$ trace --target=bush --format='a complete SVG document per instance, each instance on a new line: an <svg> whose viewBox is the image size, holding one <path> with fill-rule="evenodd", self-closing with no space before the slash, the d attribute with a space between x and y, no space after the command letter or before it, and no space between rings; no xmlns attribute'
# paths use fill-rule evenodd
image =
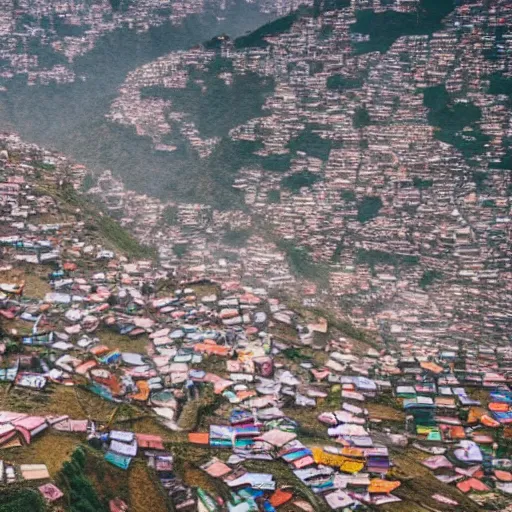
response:
<svg viewBox="0 0 512 512"><path fill-rule="evenodd" d="M313 76L317 74L322 72L324 68L324 64L322 62L316 61L311 61L307 64L309 64L309 72L310 76Z"/></svg>
<svg viewBox="0 0 512 512"><path fill-rule="evenodd" d="M413 180L413 185L420 190L429 188L433 186L433 181L432 179L424 180L422 178L414 177Z"/></svg>
<svg viewBox="0 0 512 512"><path fill-rule="evenodd" d="M237 247L241 247L245 245L247 241L250 236L250 230L244 229L239 230L229 230L224 233L223 240L225 244Z"/></svg>
<svg viewBox="0 0 512 512"><path fill-rule="evenodd" d="M166 206L162 213L162 216L165 223L170 226L176 225L178 221L178 208L175 206L170 205Z"/></svg>
<svg viewBox="0 0 512 512"><path fill-rule="evenodd" d="M320 180L320 176L309 171L303 170L286 177L281 180L281 185L286 188L288 188L295 193L299 192L302 187L311 187L315 183Z"/></svg>
<svg viewBox="0 0 512 512"><path fill-rule="evenodd" d="M71 459L77 466L79 468L83 470L85 468L86 456L84 450L80 447L73 452Z"/></svg>
<svg viewBox="0 0 512 512"><path fill-rule="evenodd" d="M303 131L296 137L287 144L287 148L293 152L300 151L304 152L310 156L326 161L328 159L332 145L332 141L329 139L324 139L307 127L307 129Z"/></svg>
<svg viewBox="0 0 512 512"><path fill-rule="evenodd" d="M326 85L328 89L337 91L341 91L349 89L353 89L362 87L363 81L360 77L356 78L344 77L340 74L336 74L331 76L327 79Z"/></svg>
<svg viewBox="0 0 512 512"><path fill-rule="evenodd" d="M350 202L354 202L356 199L356 195L354 191L352 190L345 189L340 192L340 194L341 198L345 201Z"/></svg>
<svg viewBox="0 0 512 512"><path fill-rule="evenodd" d="M277 189L273 189L275 190L270 190L267 195L267 199L269 203L274 204L278 203L280 202L281 196L280 191Z"/></svg>
<svg viewBox="0 0 512 512"><path fill-rule="evenodd" d="M314 262L306 249L294 246L292 242L285 240L280 240L277 244L278 248L285 252L291 269L297 276L319 282L324 286L328 286L329 268L325 265Z"/></svg>
<svg viewBox="0 0 512 512"><path fill-rule="evenodd" d="M217 74L225 72L233 72L233 62L231 59L217 56L207 65L208 72L212 74Z"/></svg>
<svg viewBox="0 0 512 512"><path fill-rule="evenodd" d="M472 173L472 178L476 186L476 190L480 193L484 191L486 187L485 183L488 177L487 173L483 171L476 171Z"/></svg>
<svg viewBox="0 0 512 512"><path fill-rule="evenodd" d="M70 512L107 512L107 507L103 504L90 480L87 477L84 471L86 463L86 454L82 447L78 447L73 453L70 461L66 461L63 465L58 477L61 483L61 486L69 495L71 503Z"/></svg>
<svg viewBox="0 0 512 512"><path fill-rule="evenodd" d="M371 124L371 119L368 110L364 107L358 107L355 112L353 120L353 127L357 129L363 128Z"/></svg>
<svg viewBox="0 0 512 512"><path fill-rule="evenodd" d="M498 95L507 95L512 98L512 78L506 78L500 73L496 73L490 76L490 81L489 94Z"/></svg>
<svg viewBox="0 0 512 512"><path fill-rule="evenodd" d="M378 216L380 209L382 206L382 200L377 196L365 196L362 200L358 205L358 211L357 218L359 222L364 223L369 221Z"/></svg>
<svg viewBox="0 0 512 512"><path fill-rule="evenodd" d="M509 150L503 157L500 162L496 163L491 163L490 166L494 168L499 169L511 170L512 168L512 151Z"/></svg>
<svg viewBox="0 0 512 512"><path fill-rule="evenodd" d="M44 512L46 508L44 501L40 493L32 489L10 490L4 489L0 494L0 512Z"/></svg>
<svg viewBox="0 0 512 512"><path fill-rule="evenodd" d="M180 259L188 252L188 245L186 244L175 244L172 249L174 254Z"/></svg>
<svg viewBox="0 0 512 512"><path fill-rule="evenodd" d="M356 264L368 264L372 269L375 265L380 264L396 266L405 265L417 265L419 262L419 257L412 255L401 255L378 250L371 250L359 249L356 254Z"/></svg>
<svg viewBox="0 0 512 512"><path fill-rule="evenodd" d="M94 185L95 184L94 179L91 173L87 173L84 177L84 179L82 185L82 189L85 193L86 192L91 189Z"/></svg>
<svg viewBox="0 0 512 512"><path fill-rule="evenodd" d="M425 270L419 282L419 286L424 289L426 288L433 283L433 281L437 279L441 279L443 275L442 273L436 270Z"/></svg>

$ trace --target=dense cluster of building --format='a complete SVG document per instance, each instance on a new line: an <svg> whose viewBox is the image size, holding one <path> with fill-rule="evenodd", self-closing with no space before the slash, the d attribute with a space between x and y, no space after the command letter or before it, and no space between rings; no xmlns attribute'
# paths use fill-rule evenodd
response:
<svg viewBox="0 0 512 512"><path fill-rule="evenodd" d="M109 113L109 121L135 127L139 135L152 137L156 151L176 151L175 134L203 158L208 158L221 139L203 137L188 112L175 110L172 100L141 95L143 87L188 88L192 76L220 56L233 64L219 75L229 85L235 75L250 72L273 79L274 91L265 98L264 114L230 130L230 140L258 142L260 162L276 157L290 158L286 171L269 171L257 162L244 165L232 182L246 202L244 211L155 199L128 189L108 171L94 175L58 154L28 145L15 136L2 136L0 158L0 381L35 392L75 384L112 403L131 403L171 432L188 432L184 442L206 453L199 468L215 481L218 496L187 484L165 439L145 432L102 428L79 418L0 411L0 449L21 447L50 430L75 432L117 467L129 470L133 459L144 455L178 510L270 511L289 504L300 510L356 510L417 499L434 509L472 512L492 503L506 511L511 493L512 355L510 349L511 301L511 174L500 163L509 149L512 123L509 95L490 93L490 79L495 73L509 80L512 37L502 28L512 26L512 6L505 0L457 6L433 35L402 36L383 52L357 53L369 36L353 32L357 9L412 11L417 2L358 1L344 9L300 17L289 30L266 38L267 46L238 49L227 38L218 50L198 48L165 56L129 73ZM76 79L70 66L42 69L27 43L34 37L70 60L92 49L101 35L125 23L143 31L170 18L173 24L205 9L205 2L172 2L170 13L162 15L163 2L139 1L114 14L109 4L24 2L0 1L0 57L10 62L2 77L28 72L30 83L70 82ZM456 134L470 146L485 137L484 149L468 155L440 139L423 98L425 89L443 84L454 105L475 105L482 115ZM87 201L98 202L99 219L112 216L142 244L157 249L158 260L131 257L115 245L119 237L97 229L76 192L87 190ZM30 464L0 463L0 482L36 481L48 502L63 498L40 459ZM191 404L206 403L218 405L218 412L197 429L186 423ZM39 24L56 15L72 26L89 27L81 36L60 36ZM324 309L364 330L348 329L358 340L347 338L322 317ZM291 491L272 472L284 466L298 485ZM297 2L260 2L262 8L287 13ZM318 140L330 144L327 153L311 155ZM294 151L293 144L305 132L312 142ZM109 332L124 340L122 351L107 341ZM303 187L288 186L303 174L310 180ZM129 350L125 346L143 339L145 350ZM22 13L35 17L20 32ZM429 490L413 482L431 477ZM266 464L264 472L254 471L254 461ZM413 460L429 472L412 471ZM44 283L44 293L35 293L35 283ZM281 297L294 299L293 309ZM313 316L303 308L317 307Z"/></svg>
<svg viewBox="0 0 512 512"><path fill-rule="evenodd" d="M511 3L497 0L484 9L480 3L458 6L443 22L443 28L432 35L401 36L386 52L354 53L363 36L352 31L357 6L299 19L289 31L266 38L268 46L237 50L229 40L222 45L221 56L232 61L233 71L219 74L228 84L235 75L251 71L274 79L275 89L263 106L264 115L232 129L229 136L236 141L261 142L260 157L289 155L292 161L286 172L265 171L259 164L247 165L238 173L233 186L244 193L249 215L212 212L214 221L206 229L216 234L216 217L233 229L242 221L255 232L272 233L272 238L289 240L308 251L314 261L329 266L330 293L326 303L365 328L378 329L400 340L426 341L430 338L492 338L501 343L509 340L511 287L510 274L510 172L496 168L508 148L511 134L511 112L507 95L489 93L490 76L497 73L509 78L512 39L504 28L512 24ZM202 157L209 155L216 140L203 138L186 112L173 110L172 100L141 96L141 89L150 86L178 89L188 87L191 70L202 70L219 55L213 50L199 48L167 55L130 73L111 109L110 120L135 127L139 134L152 137L157 148L177 130ZM471 142L481 133L489 138L482 151L469 157L436 137L437 128L430 125L422 94L425 88L443 84L457 103L474 105L481 110L481 119L458 134ZM333 144L326 159L300 152L290 152L289 143L306 130ZM283 187L283 179L305 171L319 178L313 184L298 191ZM217 261L206 261L216 246L219 236L199 251L208 271L216 272ZM261 243L250 238L239 262L233 268L246 265ZM378 215L364 219L359 212L372 201L379 203ZM365 109L370 120L363 127L353 123L357 109ZM279 268L277 282L285 284L291 276ZM209 236L203 234L198 249ZM176 149L168 142L163 149Z"/></svg>
<svg viewBox="0 0 512 512"><path fill-rule="evenodd" d="M275 243L258 234L251 234L247 243L251 248L234 247L224 240L227 225L232 230L242 232L252 226L250 217L239 212L222 212L214 210L209 206L200 204L165 202L127 189L108 170L98 177L94 187L87 191L88 195L107 207L109 213L119 219L120 224L129 229L141 243L157 247L162 267L177 272L191 280L198 280L208 276L222 282L243 281L253 285L263 285L269 288L293 289L296 281L290 270L284 253L278 249ZM186 246L186 252L180 253L175 249L180 246ZM167 210L174 211L173 219L169 222Z"/></svg>
<svg viewBox="0 0 512 512"><path fill-rule="evenodd" d="M302 308L290 308L265 287L247 287L236 281L192 281L153 260L130 257L115 246L119 234L101 231L98 212L79 199L87 170L70 164L64 157L21 142L16 136L4 136L0 156L1 255L0 268L0 382L45 394L60 386L76 386L111 403L128 403L143 411L171 433L186 434L180 442L202 452L199 469L215 481L216 494L191 484L175 465L173 446L165 436L70 416L66 413L40 414L10 410L0 411L0 447L4 451L29 445L50 431L72 434L101 454L108 463L129 472L133 459L144 457L177 510L246 511L272 511L289 504L299 510L361 510L411 500L446 509L476 512L480 504L495 502L505 511L511 490L512 350L481 341L447 343L433 336L426 342L372 342L373 347L345 336L324 318ZM34 483L48 502L59 504L66 490L56 486L43 459L24 464L0 462L0 486L19 482ZM215 411L198 425L189 411L215 403ZM430 486L411 474L411 458L417 466L429 469ZM191 213L177 212L191 224L202 222L200 207ZM279 475L284 467L294 479L294 487L285 486ZM127 505L119 498L110 502L111 510L126 510ZM113 332L123 349L107 344Z"/></svg>
<svg viewBox="0 0 512 512"><path fill-rule="evenodd" d="M169 22L173 25L178 25L191 16L210 12L221 18L236 2L229 0L139 0L132 2L103 0L92 3L79 0L64 2L56 2L52 0L0 0L0 57L2 64L0 75L2 82L20 74L26 75L29 84L69 83L74 82L77 78L72 68L72 61L94 49L103 36L121 28L133 29L139 32L146 32L152 27L157 27ZM275 15L282 15L297 7L300 2L296 0L281 0L277 1L259 0L257 4L260 12Z"/></svg>
<svg viewBox="0 0 512 512"><path fill-rule="evenodd" d="M262 108L265 115L230 130L231 140L260 142L259 157L290 156L290 164L285 173L266 171L258 164L243 166L232 185L243 194L248 212L226 212L200 204L169 204L126 190L107 173L92 190L144 242L158 247L164 263L194 276L207 274L296 291L308 304L319 303L349 317L351 322L396 338L423 341L434 335L443 338L483 336L506 342L510 316L510 173L495 167L505 154L510 136L510 110L507 95L489 94L490 77L496 73L508 78L511 38L503 30L512 20L508 2L496 1L486 10L477 2L457 7L443 22L443 28L432 35L401 36L386 52L356 53L357 45L369 38L352 30L358 9L411 11L416 2L352 2L351 7L299 19L288 31L267 38L268 46L237 49L226 39L219 54L232 62L233 71L218 75L229 85L235 76L250 71L273 79L275 86ZM203 72L219 53L198 46L193 50L173 53L130 72L111 106L109 121L135 127L138 135L152 137L156 151L176 151L173 137L184 139L201 158L207 158L221 139L203 137L187 112L173 110L172 100L141 95L142 88L156 86L171 90L189 87L192 70ZM146 20L160 11L150 2L138 2L113 15L108 1L91 7L82 4L19 6L19 11L5 9L3 37L12 38L12 44L0 44L12 66L4 72L12 77L13 68L36 57L20 54L10 27L24 11L38 20L57 15L78 28L106 18L125 23ZM489 138L483 151L469 158L436 137L437 128L430 125L422 91L442 83L459 104L473 104L481 110L481 119L458 134L470 142L480 133ZM328 282L317 288L308 276L296 276L285 255L276 245L276 240L286 240L305 251L325 272ZM290 150L289 143L306 132L332 145L326 158ZM37 70L40 83L75 80L72 69L59 64L57 79L51 70ZM283 180L306 171L315 177L313 184L298 191L283 186ZM240 249L225 243L225 231L247 231L250 235ZM378 215L362 221L360 213L366 201L377 203ZM365 109L370 119L364 126L353 125L357 109ZM176 222L167 226L163 219L168 206L177 209ZM274 6L281 13L294 7L293 1ZM183 10L200 9L194 2L183 2ZM30 26L32 37L44 37L45 32ZM175 246L188 248L185 254L176 255Z"/></svg>

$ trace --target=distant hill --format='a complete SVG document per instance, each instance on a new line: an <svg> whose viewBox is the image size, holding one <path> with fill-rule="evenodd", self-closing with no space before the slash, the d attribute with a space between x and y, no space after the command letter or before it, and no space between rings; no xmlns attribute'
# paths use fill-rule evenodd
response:
<svg viewBox="0 0 512 512"><path fill-rule="evenodd" d="M251 47L265 47L269 45L264 38L270 36L276 36L290 30L294 22L296 22L304 12L311 12L308 10L299 9L283 17L279 18L264 25L249 34L236 38L234 42L235 48L239 49Z"/></svg>
<svg viewBox="0 0 512 512"><path fill-rule="evenodd" d="M269 172L302 172L293 167L294 159L302 154L328 164L331 153L347 146L331 123L324 122L331 100L339 95L350 98L364 88L370 70L362 60L356 73L349 72L346 66L325 65L325 55L336 56L340 44L351 45L343 50L343 59L363 59L373 51L385 55L400 37L411 35L431 35L442 28L442 20L455 9L455 0L421 0L415 12L402 12L392 9L394 2L382 2L388 9L378 13L370 8L353 12L350 0L315 0L310 7L303 7L233 39L226 29L208 18L190 20L186 26L175 28L171 38L166 27L158 27L141 36L129 31L117 32L106 37L98 47L75 63L76 72L88 77L85 82L34 88L14 87L7 91L0 114L0 120L20 131L25 137L67 151L95 169L112 168L130 186L164 198L170 195L185 201L208 202L220 208L243 207L242 195L231 187L241 168L253 166ZM184 69L188 77L185 88L173 88L160 84L144 85L137 91L142 101L165 101L171 105L164 115L171 128L161 142L177 148L173 153L156 152L152 133L144 133L137 118L121 127L105 120L116 90L129 72L172 52L190 47L216 54L206 68L189 66ZM425 102L428 122L436 129L435 138L457 148L468 159L482 155L490 138L478 128L482 115L475 104L456 103L451 99L437 108ZM317 33L312 38L312 48L328 42L332 48L328 54L298 54L284 68L274 69L276 62L268 38L285 38L295 26L298 34L310 18L316 19ZM291 88L293 95L305 94L299 101L301 113L284 135L279 151L268 150L264 140L274 128L266 124L275 112L265 105L283 85ZM376 123L372 111L364 105L355 105L349 123L356 130L367 130ZM197 129L197 137L213 141L207 157L200 157L183 131L183 121ZM266 69L259 61L254 61L260 69L240 70L241 63L251 52L269 51ZM307 93L293 90L301 74L322 79ZM508 80L495 74L491 81L490 94L509 94ZM333 26L333 15L342 12L350 29L343 37ZM252 135L245 139L230 135L238 126L247 126ZM303 183L311 188L318 181L316 173L312 179L285 179L283 183ZM213 37L200 45L194 45L201 30ZM357 145L364 150L369 143L364 137ZM227 14L238 20L241 14L236 10ZM111 7L123 8L124 3L116 1ZM293 186L289 189L297 193L300 187ZM257 19L256 11L246 14ZM397 109L400 94L395 97ZM149 176L142 169L151 169ZM472 129L471 134L461 132Z"/></svg>
<svg viewBox="0 0 512 512"><path fill-rule="evenodd" d="M370 35L370 41L357 43L356 50L361 53L375 51L386 52L399 37L410 35L430 35L441 28L441 20L455 9L455 0L420 0L417 11L409 13L399 12L390 10L378 13L372 10L362 10L357 13L357 21L351 28L352 32Z"/></svg>

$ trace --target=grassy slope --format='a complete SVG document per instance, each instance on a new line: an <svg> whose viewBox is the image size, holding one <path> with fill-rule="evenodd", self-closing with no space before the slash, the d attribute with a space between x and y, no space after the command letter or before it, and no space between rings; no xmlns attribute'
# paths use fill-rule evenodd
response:
<svg viewBox="0 0 512 512"><path fill-rule="evenodd" d="M93 232L93 236L108 247L121 253L129 257L138 258L145 258L156 259L156 252L154 248L141 245L127 230L120 226L117 222L102 211L100 206L96 204L92 204L70 187L58 190L56 188L44 187L39 187L41 193L48 194L55 198L59 203L61 210L75 213L77 209L80 209L80 214L83 218L89 231Z"/></svg>

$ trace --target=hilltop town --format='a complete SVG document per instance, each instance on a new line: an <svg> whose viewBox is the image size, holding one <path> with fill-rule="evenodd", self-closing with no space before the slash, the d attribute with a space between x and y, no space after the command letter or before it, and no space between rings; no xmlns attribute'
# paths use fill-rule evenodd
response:
<svg viewBox="0 0 512 512"><path fill-rule="evenodd" d="M86 2L79 0L60 2L49 0L26 1L2 0L0 4L0 58L2 62L2 70L0 74L0 84L6 83L16 75L26 76L29 85L42 84L64 84L86 79L84 75L76 76L72 63L78 58L94 50L101 38L120 29L132 30L140 34L169 23L171 28L182 25L189 18L206 15L220 18L230 14L231 9L249 10L254 2L231 0L171 0L104 0L97 2ZM257 0L255 10L269 16L281 16L303 3L296 0Z"/></svg>
<svg viewBox="0 0 512 512"><path fill-rule="evenodd" d="M214 153L225 157L214 171L242 196L243 211L226 211L222 198L215 205L177 205L179 216L164 238L151 240L150 229L140 228L146 241L171 254L165 244L188 243L189 251L182 259L190 272L236 273L237 277L264 275L269 282L284 287L298 281L303 300L333 307L360 326L400 340L427 341L433 338L469 340L479 337L506 344L510 339L510 228L511 186L509 142L511 134L510 87L510 57L512 8L509 2L495 1L488 10L477 2L461 5L442 20L442 27L431 35L399 36L384 52L363 50L370 38L357 31L359 2L339 10L297 17L287 30L270 35L253 44L224 37L189 51L171 53L130 73L111 106L110 121L135 128L138 135L151 137L156 151L175 152L183 141L205 161ZM248 74L273 81L273 91L267 94L256 116L215 136L221 120L212 113L202 135L191 107L198 87L205 91L222 81L232 93L248 100L232 83ZM219 244L225 230L247 233L237 262L219 269ZM116 196L115 208L126 208L126 218L141 217L135 193L104 185L103 196ZM377 6L374 1L374 13L408 13L416 4L412 2ZM222 153L225 141L246 156L226 178L230 153ZM148 201L142 211L148 211L146 226L155 225L158 201ZM441 115L456 118L458 111L463 119L455 129ZM307 261L298 272L293 272L294 254ZM452 105L429 106L431 96ZM194 234L185 236L183 229L194 225ZM324 285L313 290L320 274Z"/></svg>
<svg viewBox="0 0 512 512"><path fill-rule="evenodd" d="M139 226L160 215L158 203L128 194L107 173L90 189L90 171L59 154L25 143L11 133L0 137L1 260L0 267L0 510L79 511L260 511L394 510L476 512L483 509L509 511L511 490L512 351L482 338L393 342L360 330L327 311L282 298L282 287L243 284L235 279L226 260L216 275L207 275L206 267L182 273L179 261L138 242L152 240ZM209 211L176 206L174 235L201 227ZM143 212L138 225L120 217L127 230L111 218L124 195ZM103 198L105 206L90 200L105 188L112 193Z"/></svg>
<svg viewBox="0 0 512 512"><path fill-rule="evenodd" d="M175 512L373 511L442 512L512 511L512 311L512 101L512 3L506 0L260 0L55 2L0 0L1 118L9 109L17 121L57 135L67 131L68 153L29 143L6 124L0 136L0 510ZM99 69L106 74L116 60L110 44L129 40L136 56L103 80L95 78L95 60L108 53ZM223 34L197 41L201 26L221 27L223 20L244 35ZM269 23L244 34L243 12L255 13ZM190 37L165 46L170 31ZM62 108L62 118L48 114ZM50 101L38 112L37 102Z"/></svg>

